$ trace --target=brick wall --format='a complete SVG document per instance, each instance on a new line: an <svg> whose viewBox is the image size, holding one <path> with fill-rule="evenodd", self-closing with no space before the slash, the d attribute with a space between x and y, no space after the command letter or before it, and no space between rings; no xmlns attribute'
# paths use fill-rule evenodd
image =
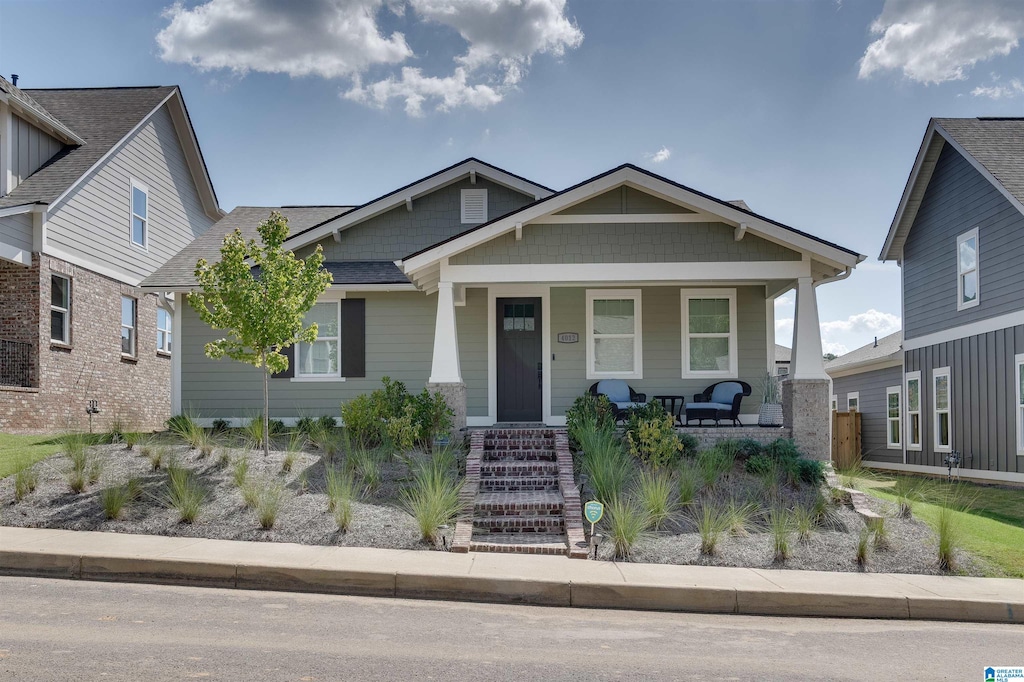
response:
<svg viewBox="0 0 1024 682"><path fill-rule="evenodd" d="M93 417L94 430L103 431L117 418L128 428L150 430L160 427L170 415L170 357L156 352L157 296L37 252L33 257L32 268L0 266L0 337L31 341L36 364L33 387L18 389L0 386L0 430L10 432L31 432L89 428L86 406L91 398L98 401L101 412ZM71 344L65 345L50 342L50 274L60 274L71 278ZM121 295L137 298L137 352L134 358L121 357Z"/></svg>

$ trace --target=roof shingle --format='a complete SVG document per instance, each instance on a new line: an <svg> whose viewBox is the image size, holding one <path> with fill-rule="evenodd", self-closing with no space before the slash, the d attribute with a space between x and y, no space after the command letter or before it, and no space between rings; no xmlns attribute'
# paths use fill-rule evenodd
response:
<svg viewBox="0 0 1024 682"><path fill-rule="evenodd" d="M961 146L993 175L999 183L1020 202L1024 203L1024 118L940 118L935 121Z"/></svg>

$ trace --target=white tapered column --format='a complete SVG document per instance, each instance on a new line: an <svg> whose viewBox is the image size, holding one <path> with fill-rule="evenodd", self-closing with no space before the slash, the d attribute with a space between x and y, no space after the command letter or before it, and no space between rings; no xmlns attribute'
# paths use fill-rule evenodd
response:
<svg viewBox="0 0 1024 682"><path fill-rule="evenodd" d="M791 376L795 379L829 379L824 368L819 319L815 290L811 277L800 277L798 281L795 308Z"/></svg>
<svg viewBox="0 0 1024 682"><path fill-rule="evenodd" d="M791 369L789 379L783 382L783 401L784 423L798 447L806 456L821 460L829 460L831 455L829 392L830 380L824 369L819 320L815 291L812 277L800 277L797 284Z"/></svg>
<svg viewBox="0 0 1024 682"><path fill-rule="evenodd" d="M458 346L458 339L455 312L454 290L451 282L443 282L438 283L437 306L431 373L427 385L427 389L442 395L453 412L453 427L456 432L465 428L467 407L466 398L466 387L462 380Z"/></svg>

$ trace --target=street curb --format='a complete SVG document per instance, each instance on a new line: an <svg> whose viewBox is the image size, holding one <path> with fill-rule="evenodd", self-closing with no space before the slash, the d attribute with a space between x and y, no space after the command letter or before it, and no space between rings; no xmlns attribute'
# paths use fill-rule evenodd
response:
<svg viewBox="0 0 1024 682"><path fill-rule="evenodd" d="M619 582L549 578L526 578L514 575L470 575L457 571L424 572L279 564L267 565L244 562L217 562L169 558L91 554L26 548L0 551L1 575L198 586L243 589L570 607L759 615L955 621L1024 624L1024 581L1019 596L1011 601L950 598L912 595L829 592L741 587Z"/></svg>

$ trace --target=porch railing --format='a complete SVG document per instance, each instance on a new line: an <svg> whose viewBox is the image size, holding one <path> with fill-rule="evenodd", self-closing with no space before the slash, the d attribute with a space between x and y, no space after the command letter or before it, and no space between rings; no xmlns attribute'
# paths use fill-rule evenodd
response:
<svg viewBox="0 0 1024 682"><path fill-rule="evenodd" d="M21 342L4 339L0 339L0 386L27 387L32 387L32 359L31 355L32 347L30 343Z"/></svg>

